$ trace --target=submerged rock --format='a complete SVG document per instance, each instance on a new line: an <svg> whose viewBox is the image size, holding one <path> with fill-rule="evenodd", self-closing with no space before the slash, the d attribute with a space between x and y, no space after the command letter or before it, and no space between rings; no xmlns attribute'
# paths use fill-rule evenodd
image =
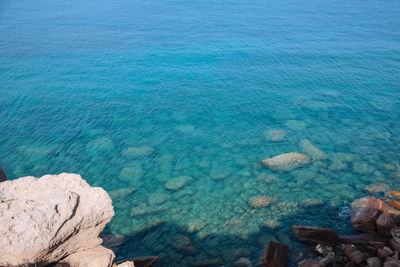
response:
<svg viewBox="0 0 400 267"><path fill-rule="evenodd" d="M112 250L106 248L101 246L99 246L92 248L78 251L64 258L59 262L62 266L75 267L89 266L94 267L111 267L115 256Z"/></svg>
<svg viewBox="0 0 400 267"><path fill-rule="evenodd" d="M268 245L266 249L264 251L261 257L261 263L263 267L286 267L287 265L288 259L288 255L289 247L286 245L279 243L271 241Z"/></svg>
<svg viewBox="0 0 400 267"><path fill-rule="evenodd" d="M288 120L284 122L285 126L294 131L301 131L305 129L306 127L306 123L303 122L298 120Z"/></svg>
<svg viewBox="0 0 400 267"><path fill-rule="evenodd" d="M55 262L69 255L73 255L77 251L89 250L95 254L100 251L104 251L107 256L102 257L102 261L112 260L114 256L112 252L100 247L101 241L99 234L114 215L111 199L103 189L89 186L79 175L63 173L59 175L46 175L38 179L31 176L0 183L0 209L2 213L0 217L0 246L2 250L0 254L0 266L50 263Z"/></svg>
<svg viewBox="0 0 400 267"><path fill-rule="evenodd" d="M167 201L170 197L168 194L162 193L153 193L148 196L148 201L149 205L153 206L160 205Z"/></svg>
<svg viewBox="0 0 400 267"><path fill-rule="evenodd" d="M388 185L384 183L379 183L381 184L376 184L370 185L365 187L365 191L369 192L370 193L379 193L389 191L389 187Z"/></svg>
<svg viewBox="0 0 400 267"><path fill-rule="evenodd" d="M114 151L114 144L112 140L110 138L106 137L102 137L89 142L86 146L86 150L88 154L93 156L96 155L101 155L109 153L113 151Z"/></svg>
<svg viewBox="0 0 400 267"><path fill-rule="evenodd" d="M174 191L178 190L182 188L192 181L192 178L188 176L179 176L181 177L174 178L165 183L165 187L166 189Z"/></svg>
<svg viewBox="0 0 400 267"><path fill-rule="evenodd" d="M305 207L309 207L320 206L324 205L324 201L319 199L313 199L309 198L311 199L305 199L300 202L301 206Z"/></svg>
<svg viewBox="0 0 400 267"><path fill-rule="evenodd" d="M139 165L134 166L124 167L121 171L119 175L119 179L123 181L130 182L141 179L144 175L144 171L142 167Z"/></svg>
<svg viewBox="0 0 400 267"><path fill-rule="evenodd" d="M147 146L143 146L141 147L130 147L122 151L122 153L121 153L124 158L131 159L138 159L146 157L148 157L152 154L154 153L154 149L151 147Z"/></svg>
<svg viewBox="0 0 400 267"><path fill-rule="evenodd" d="M327 228L322 228L303 226L292 226L292 229L296 236L300 241L321 244L329 245L333 246L339 244L339 237L335 230Z"/></svg>
<svg viewBox="0 0 400 267"><path fill-rule="evenodd" d="M291 152L289 153L281 154L268 159L262 160L262 163L269 168L274 171L290 171L297 168L302 167L302 166L310 163L310 159L307 155L300 153L295 152Z"/></svg>
<svg viewBox="0 0 400 267"><path fill-rule="evenodd" d="M285 130L271 130L264 132L264 136L267 141L272 142L278 142L282 141L286 139L287 133Z"/></svg>
<svg viewBox="0 0 400 267"><path fill-rule="evenodd" d="M258 181L270 184L279 182L279 178L277 176L268 174L266 173L261 173L256 175L257 179L257 181Z"/></svg>
<svg viewBox="0 0 400 267"><path fill-rule="evenodd" d="M127 188L122 188L110 191L109 194L110 196L114 201L123 199L129 195L135 192L137 188L131 187Z"/></svg>
<svg viewBox="0 0 400 267"><path fill-rule="evenodd" d="M174 238L172 243L175 248L185 251L191 254L197 253L196 252L196 250L192 244L192 243L189 237L182 235L181 235Z"/></svg>
<svg viewBox="0 0 400 267"><path fill-rule="evenodd" d="M268 206L274 202L277 201L277 198L270 197L266 196L253 196L255 197L251 197L248 201L248 204L250 207L257 208L267 207Z"/></svg>
<svg viewBox="0 0 400 267"><path fill-rule="evenodd" d="M323 160L327 158L327 155L321 150L313 144L308 140L306 139L302 139L299 144L300 150L301 151L306 154L310 156L312 160L317 160L315 161L322 160Z"/></svg>
<svg viewBox="0 0 400 267"><path fill-rule="evenodd" d="M210 178L214 180L222 180L226 178L232 174L232 169L228 168L229 167L223 168L225 167L218 167L220 168L215 168L211 169L210 174Z"/></svg>

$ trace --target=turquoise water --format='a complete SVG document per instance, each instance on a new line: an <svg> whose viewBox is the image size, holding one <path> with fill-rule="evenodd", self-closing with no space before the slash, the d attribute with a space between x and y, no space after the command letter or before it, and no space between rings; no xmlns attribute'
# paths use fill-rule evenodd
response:
<svg viewBox="0 0 400 267"><path fill-rule="evenodd" d="M116 251L118 259L147 255L159 255L164 266L188 266L210 260L219 265L232 266L239 257L247 257L256 265L262 249L271 239L286 243L294 250L303 250L289 229L292 224L335 227L342 234L353 232L348 222L349 204L353 199L367 194L365 186L385 182L391 189L400 189L400 119L400 2L392 0L376 1L253 1L224 0L216 1L45 1L5 1L0 2L0 163L11 179L29 175L38 176L67 172L80 173L91 185L104 187L112 196L116 215L104 232L127 235L126 242ZM261 165L261 160L281 153L301 151L299 144L302 139L307 139L324 152L327 158L289 172L274 172ZM248 202L251 197L262 195L278 199L265 208L252 208ZM272 142L267 139L269 130L285 130L287 135L281 142ZM291 260L294 266L297 253L292 251Z"/></svg>

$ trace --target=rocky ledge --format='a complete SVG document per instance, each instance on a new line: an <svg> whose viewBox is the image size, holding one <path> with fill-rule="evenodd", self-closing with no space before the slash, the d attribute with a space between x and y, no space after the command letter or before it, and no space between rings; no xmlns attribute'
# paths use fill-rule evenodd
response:
<svg viewBox="0 0 400 267"><path fill-rule="evenodd" d="M56 175L46 175L40 178L30 176L8 181L0 182L0 266L43 266L54 263L58 265L71 267L80 266L106 267L113 266L135 266L133 262L125 262L120 265L113 263L115 256L112 250L102 246L102 239L98 236L114 215L112 201L106 191L98 187L92 187L78 175L66 173ZM156 262L157 258L140 258L138 266L151 266L140 264L140 262L151 260Z"/></svg>

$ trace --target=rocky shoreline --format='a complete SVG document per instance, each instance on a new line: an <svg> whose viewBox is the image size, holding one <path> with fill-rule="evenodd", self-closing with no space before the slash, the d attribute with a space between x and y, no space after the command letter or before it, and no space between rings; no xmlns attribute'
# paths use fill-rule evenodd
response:
<svg viewBox="0 0 400 267"><path fill-rule="evenodd" d="M6 176L0 165L0 246L2 250L0 257L0 266L43 266L51 264L55 266L86 266L105 267L160 266L158 257L141 257L122 262L114 262L115 257L114 250L124 243L124 235L100 235L104 228L114 215L111 198L106 191L98 187L91 187L80 175L64 173L57 175L46 175L40 178L30 176L8 181ZM352 204L352 214L351 221L355 230L361 233L357 235L341 236L333 229L302 226L292 226L293 232L301 242L313 244L315 254L307 254L310 259L298 258L298 266L305 267L341 266L346 267L360 266L377 267L389 267L400 266L399 254L400 244L400 202L395 199L400 198L400 192L389 192L382 199L367 197L355 200ZM289 249L287 245L271 241L261 257L260 264L265 267L274 267L287 266ZM307 164L309 160L304 155L290 154L264 162L274 168L283 162L285 166L296 167L300 164ZM270 205L276 199L264 197L257 197L248 201L250 206L263 207ZM241 257L235 262L235 266L253 266L251 258ZM220 262L204 262L203 266L222 266ZM187 249L187 240L182 239L177 242ZM370 188L373 193L376 188Z"/></svg>

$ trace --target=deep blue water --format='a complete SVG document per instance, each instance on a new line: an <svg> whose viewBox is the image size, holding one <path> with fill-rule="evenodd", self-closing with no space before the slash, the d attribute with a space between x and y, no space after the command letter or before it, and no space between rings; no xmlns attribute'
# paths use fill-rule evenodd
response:
<svg viewBox="0 0 400 267"><path fill-rule="evenodd" d="M395 0L337 1L253 1L224 0L206 1L58 1L0 1L0 163L10 178L69 172L80 173L91 185L104 187L112 195L116 216L104 232L127 235L126 241L117 252L118 259L147 255L160 255L165 266L185 266L211 259L230 266L240 257L246 257L257 263L261 251L270 239L287 243L294 249L302 249L289 229L292 223L334 227L342 234L352 232L348 219L348 206L351 201L366 194L365 186L382 183L399 190L400 170L400 2ZM290 172L274 172L261 165L260 160L283 153L301 151L299 141L307 139L326 153L327 158ZM249 198L260 195L276 198L276 202L265 208L251 208L248 203ZM286 130L286 138L279 142L270 142L265 137L267 130ZM188 184L175 191L168 189L168 181L181 176ZM316 206L305 205L304 199L313 199Z"/></svg>

